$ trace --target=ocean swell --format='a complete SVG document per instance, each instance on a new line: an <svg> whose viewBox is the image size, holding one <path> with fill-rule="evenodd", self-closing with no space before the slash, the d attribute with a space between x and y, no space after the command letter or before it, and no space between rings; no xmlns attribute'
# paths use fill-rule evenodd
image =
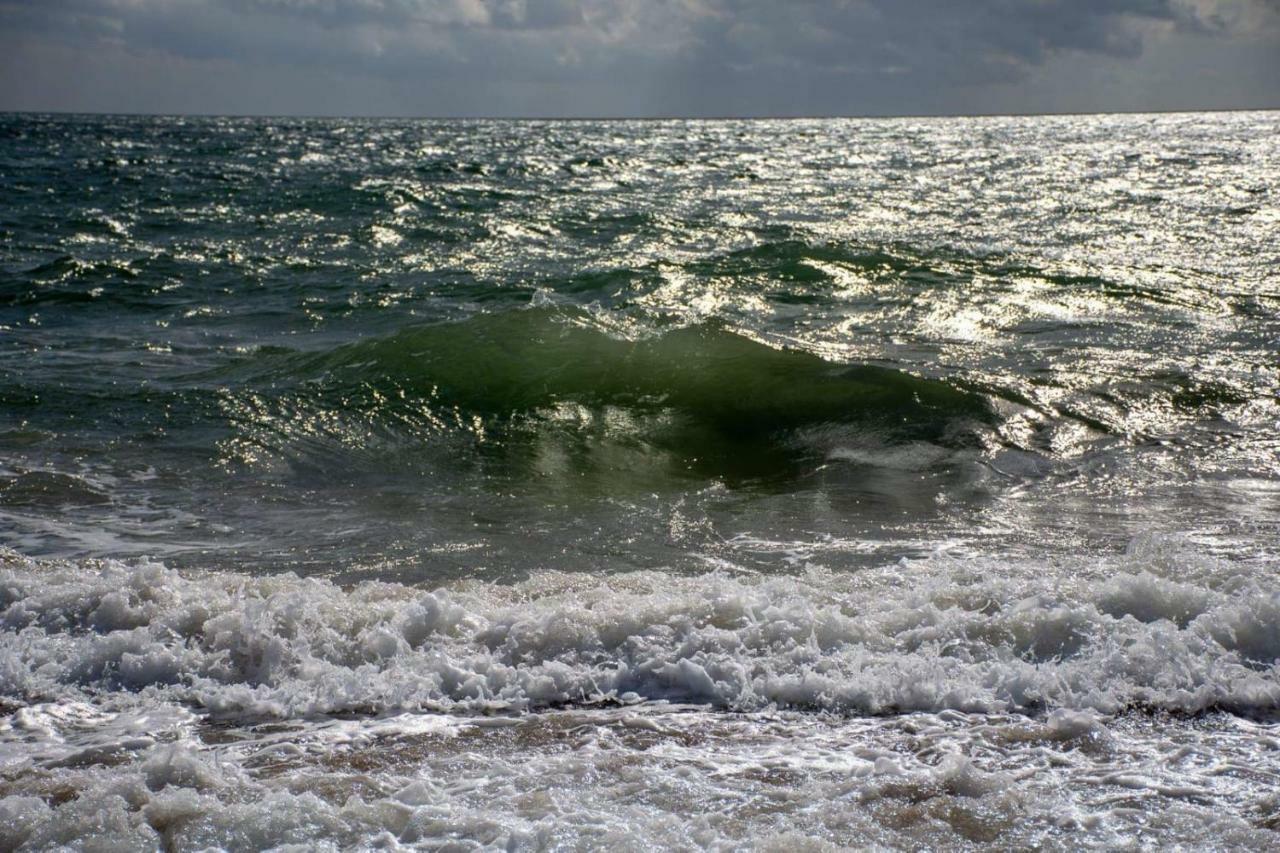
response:
<svg viewBox="0 0 1280 853"><path fill-rule="evenodd" d="M606 324L586 312L537 307L476 316L460 322L422 326L317 353L264 353L206 379L233 382L246 391L233 395L228 409L239 433L235 441L282 454L296 437L323 423L343 425L327 431L340 440L344 429L351 433L348 443L368 447L367 433L392 431L401 437L397 452L416 439L425 445L444 435L473 434L506 449L509 460L549 436L569 436L592 451L613 448L650 454L677 469L727 477L793 473L797 462L825 458L833 443L862 441L875 447L922 442L954 448L980 446L982 430L996 421L987 397L944 382L878 366L834 364L808 352L777 348L713 322L658 331Z"/></svg>

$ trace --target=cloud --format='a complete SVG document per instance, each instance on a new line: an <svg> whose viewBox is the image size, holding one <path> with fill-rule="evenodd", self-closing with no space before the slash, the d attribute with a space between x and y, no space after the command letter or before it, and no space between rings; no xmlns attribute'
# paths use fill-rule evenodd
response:
<svg viewBox="0 0 1280 853"><path fill-rule="evenodd" d="M1230 45L1248 43L1277 48L1273 67L1252 57L1244 83L1280 82L1280 3L1275 0L744 0L198 0L0 0L0 47L24 62L51 65L36 70L51 88L61 79L52 59L74 46L85 69L110 63L116 74L181 63L209 63L208 73L259 79L264 87L298 86L300 74L398 92L413 101L412 84L419 83L418 108L429 112L446 103L474 104L474 112L612 112L723 113L947 111L947 103L982 104L981 91L1006 91L1063 64L1061 59L1139 64L1149 44L1181 37L1232 76ZM12 57L4 62L0 102L25 102L17 91L23 71ZM75 94L72 80L61 80L63 93ZM319 91L298 92L314 100Z"/></svg>

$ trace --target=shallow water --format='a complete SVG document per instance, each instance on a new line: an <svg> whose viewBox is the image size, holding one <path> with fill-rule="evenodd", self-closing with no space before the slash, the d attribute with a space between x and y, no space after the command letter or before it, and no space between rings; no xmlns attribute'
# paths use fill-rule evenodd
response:
<svg viewBox="0 0 1280 853"><path fill-rule="evenodd" d="M1280 558L1280 277L1280 113L779 122L464 122L0 116L0 693L0 845L41 849L92 835L129 847L662 846L1274 846L1280 821Z"/></svg>

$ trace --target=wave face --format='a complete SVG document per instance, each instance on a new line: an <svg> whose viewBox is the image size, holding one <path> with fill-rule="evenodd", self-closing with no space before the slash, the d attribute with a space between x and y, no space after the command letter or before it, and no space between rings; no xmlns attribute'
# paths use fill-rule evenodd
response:
<svg viewBox="0 0 1280 853"><path fill-rule="evenodd" d="M686 327L630 341L592 329L585 319L537 309L478 317L463 323L409 330L385 340L357 344L323 356L300 359L303 372L319 372L336 384L407 392L496 416L569 404L669 411L731 435L769 435L801 427L846 422L867 422L908 438L936 438L946 433L948 421L964 417L979 420L991 417L982 399L940 382L921 379L887 368L833 365L809 353L776 349L713 324Z"/></svg>
<svg viewBox="0 0 1280 853"><path fill-rule="evenodd" d="M888 444L925 443L978 446L975 428L991 424L995 415L983 396L889 368L833 364L807 352L774 348L712 322L629 337L626 329L604 329L597 318L578 312L534 308L479 316L460 322L413 328L317 354L269 355L231 369L252 387L289 388L302 411L371 418L394 429L407 426L425 445L439 432L464 432L516 453L529 452L529 438L551 431L573 435L590 447L637 445L655 460L665 460L674 471L694 470L700 476L784 474L806 457L822 462L826 451L816 442L840 435ZM289 438L287 426L265 446L280 453L279 438Z"/></svg>

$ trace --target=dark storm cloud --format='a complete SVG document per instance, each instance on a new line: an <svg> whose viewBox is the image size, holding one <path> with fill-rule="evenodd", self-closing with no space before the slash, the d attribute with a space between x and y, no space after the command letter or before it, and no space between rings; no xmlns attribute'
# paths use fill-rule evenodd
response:
<svg viewBox="0 0 1280 853"><path fill-rule="evenodd" d="M146 97L161 98L155 110L187 92L189 111L231 109L258 111L261 103L297 102L297 111L349 112L606 113L756 114L961 111L991 109L1053 89L1077 74L1083 85L1097 62L1151 90L1153 99L1179 96L1176 65L1147 59L1148 49L1182 45L1229 86L1221 102L1185 106L1236 106L1225 100L1274 97L1280 73L1280 4L1272 0L664 0L58 0L0 0L1 106L92 109L95 96L141 100L143 105L102 103L97 108L147 108ZM1096 106L1108 108L1105 91Z"/></svg>

